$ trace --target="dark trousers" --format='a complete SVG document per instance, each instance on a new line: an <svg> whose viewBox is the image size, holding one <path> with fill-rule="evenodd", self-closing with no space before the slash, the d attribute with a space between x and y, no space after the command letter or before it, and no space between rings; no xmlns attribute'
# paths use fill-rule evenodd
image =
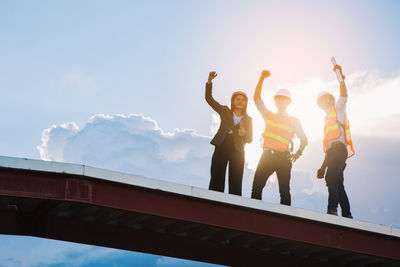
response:
<svg viewBox="0 0 400 267"><path fill-rule="evenodd" d="M333 144L327 152L327 171L325 176L326 184L328 188L329 197L328 198L328 210L337 210L338 205L340 205L342 212L342 216L351 216L350 207L349 201L344 187L344 178L343 173L346 166L347 152L346 146L339 142Z"/></svg>
<svg viewBox="0 0 400 267"><path fill-rule="evenodd" d="M214 153L212 157L211 170L211 177L209 187L209 189L215 191L224 192L225 187L225 183L226 169L229 161L229 193L241 196L242 192L242 186L244 163L244 150L240 151L236 150L234 144L232 135L226 135L224 142L220 145L215 147Z"/></svg>
<svg viewBox="0 0 400 267"><path fill-rule="evenodd" d="M289 152L273 152L269 150L265 150L262 154L255 173L252 189L252 193L251 197L255 199L261 199L263 189L269 177L276 171L279 185L280 199L280 203L291 206L290 183L292 163L288 158Z"/></svg>

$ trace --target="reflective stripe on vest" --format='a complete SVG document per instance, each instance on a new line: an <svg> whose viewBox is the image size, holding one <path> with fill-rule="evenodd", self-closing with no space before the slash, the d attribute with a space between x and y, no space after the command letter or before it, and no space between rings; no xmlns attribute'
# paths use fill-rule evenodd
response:
<svg viewBox="0 0 400 267"><path fill-rule="evenodd" d="M289 116L284 117L280 117L270 111L267 115L265 125L265 130L262 135L264 139L263 147L272 149L281 152L287 151L290 141L292 137L294 121L294 118Z"/></svg>
<svg viewBox="0 0 400 267"><path fill-rule="evenodd" d="M339 138L341 134L340 128L339 124L337 120L337 115L336 111L334 107L332 107L325 121L324 131L323 148L324 152L326 152L326 145L328 141L334 140ZM345 123L344 128L345 138L347 145L346 145L348 153L348 157L352 156L355 152L350 133L350 129L349 122L347 118L347 113L345 116Z"/></svg>

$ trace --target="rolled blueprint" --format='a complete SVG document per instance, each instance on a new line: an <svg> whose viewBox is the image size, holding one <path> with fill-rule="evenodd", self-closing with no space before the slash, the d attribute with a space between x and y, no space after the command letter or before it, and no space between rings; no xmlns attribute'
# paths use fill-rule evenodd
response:
<svg viewBox="0 0 400 267"><path fill-rule="evenodd" d="M343 80L340 72L339 69L336 69L336 73L338 81L341 83L343 82ZM331 61L333 65L333 66L337 65L336 60L333 56L331 59Z"/></svg>

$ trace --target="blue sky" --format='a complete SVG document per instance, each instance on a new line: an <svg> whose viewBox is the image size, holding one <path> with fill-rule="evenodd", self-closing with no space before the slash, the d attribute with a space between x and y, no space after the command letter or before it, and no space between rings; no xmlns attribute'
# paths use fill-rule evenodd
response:
<svg viewBox="0 0 400 267"><path fill-rule="evenodd" d="M193 1L0 1L0 115L0 145L1 155L73 162L101 166L107 161L106 168L207 188L209 161L213 150L208 142L219 120L204 100L204 85L209 71L216 70L219 74L215 81L214 96L220 103L228 103L232 91L243 90L251 96L262 69L269 69L273 75L265 83L263 95L267 105L272 105L271 96L277 88L287 87L295 97L289 111L301 120L311 143L293 170L292 189L294 205L323 212L325 208L326 188L322 182L314 179L314 172L323 156L320 147L320 134L324 114L315 106L315 96L319 90L329 90L338 95L337 86L329 58L334 55L346 73L350 97L348 110L358 155L349 160L346 183L355 216L363 220L390 225L400 225L399 205L394 201L399 182L395 180L398 171L394 159L398 157L400 132L400 108L398 104L400 81L400 36L399 1ZM25 242L45 251L56 243L60 249L44 258L32 258L25 266L61 266L69 264L69 253L84 254L89 246L37 239L0 236L0 248L8 241L10 251L18 251ZM128 259L165 266L174 260L161 257L107 249L114 264ZM256 141L246 149L245 196L248 192L260 151ZM253 104L249 102L249 111L254 119L254 140L258 140L263 124ZM273 178L264 196L266 201L277 202L276 185ZM76 266L94 266L103 258L94 256ZM145 155L145 164L135 164L139 155ZM89 247L96 256L106 249ZM15 252L11 259L17 262L23 259ZM177 260L172 263L184 266L187 262ZM0 259L6 255L0 251Z"/></svg>

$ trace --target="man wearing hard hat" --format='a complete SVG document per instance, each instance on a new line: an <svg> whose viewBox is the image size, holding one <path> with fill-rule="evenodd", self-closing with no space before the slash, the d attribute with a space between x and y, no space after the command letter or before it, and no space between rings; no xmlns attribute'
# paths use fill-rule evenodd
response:
<svg viewBox="0 0 400 267"><path fill-rule="evenodd" d="M354 148L351 140L349 122L346 113L346 105L348 97L347 90L344 80L345 78L339 65L334 65L334 71L339 71L340 91L340 96L336 103L333 95L325 91L319 93L317 100L318 106L325 111L327 115L325 120L323 144L323 149L325 154L325 158L321 167L317 172L317 177L321 179L325 176L326 184L328 188L328 203L327 214L337 215L337 208L340 203L341 211L343 217L353 218L350 211L350 204L344 186L344 179L343 172L346 166L346 159L354 154Z"/></svg>
<svg viewBox="0 0 400 267"><path fill-rule="evenodd" d="M258 110L261 114L265 122L265 130L263 134L263 152L257 167L254 178L251 197L257 199L261 199L263 189L270 175L276 172L279 184L280 200L280 204L291 205L290 184L292 162L296 161L301 156L304 149L308 142L300 122L297 118L288 115L286 111L287 106L291 103L291 93L286 89L282 89L278 90L274 97L275 104L277 108L277 114L266 108L261 97L262 86L264 79L271 75L269 71L263 70L255 90L254 97L255 104ZM300 140L300 145L298 151L292 155L293 146L292 139L295 134Z"/></svg>

